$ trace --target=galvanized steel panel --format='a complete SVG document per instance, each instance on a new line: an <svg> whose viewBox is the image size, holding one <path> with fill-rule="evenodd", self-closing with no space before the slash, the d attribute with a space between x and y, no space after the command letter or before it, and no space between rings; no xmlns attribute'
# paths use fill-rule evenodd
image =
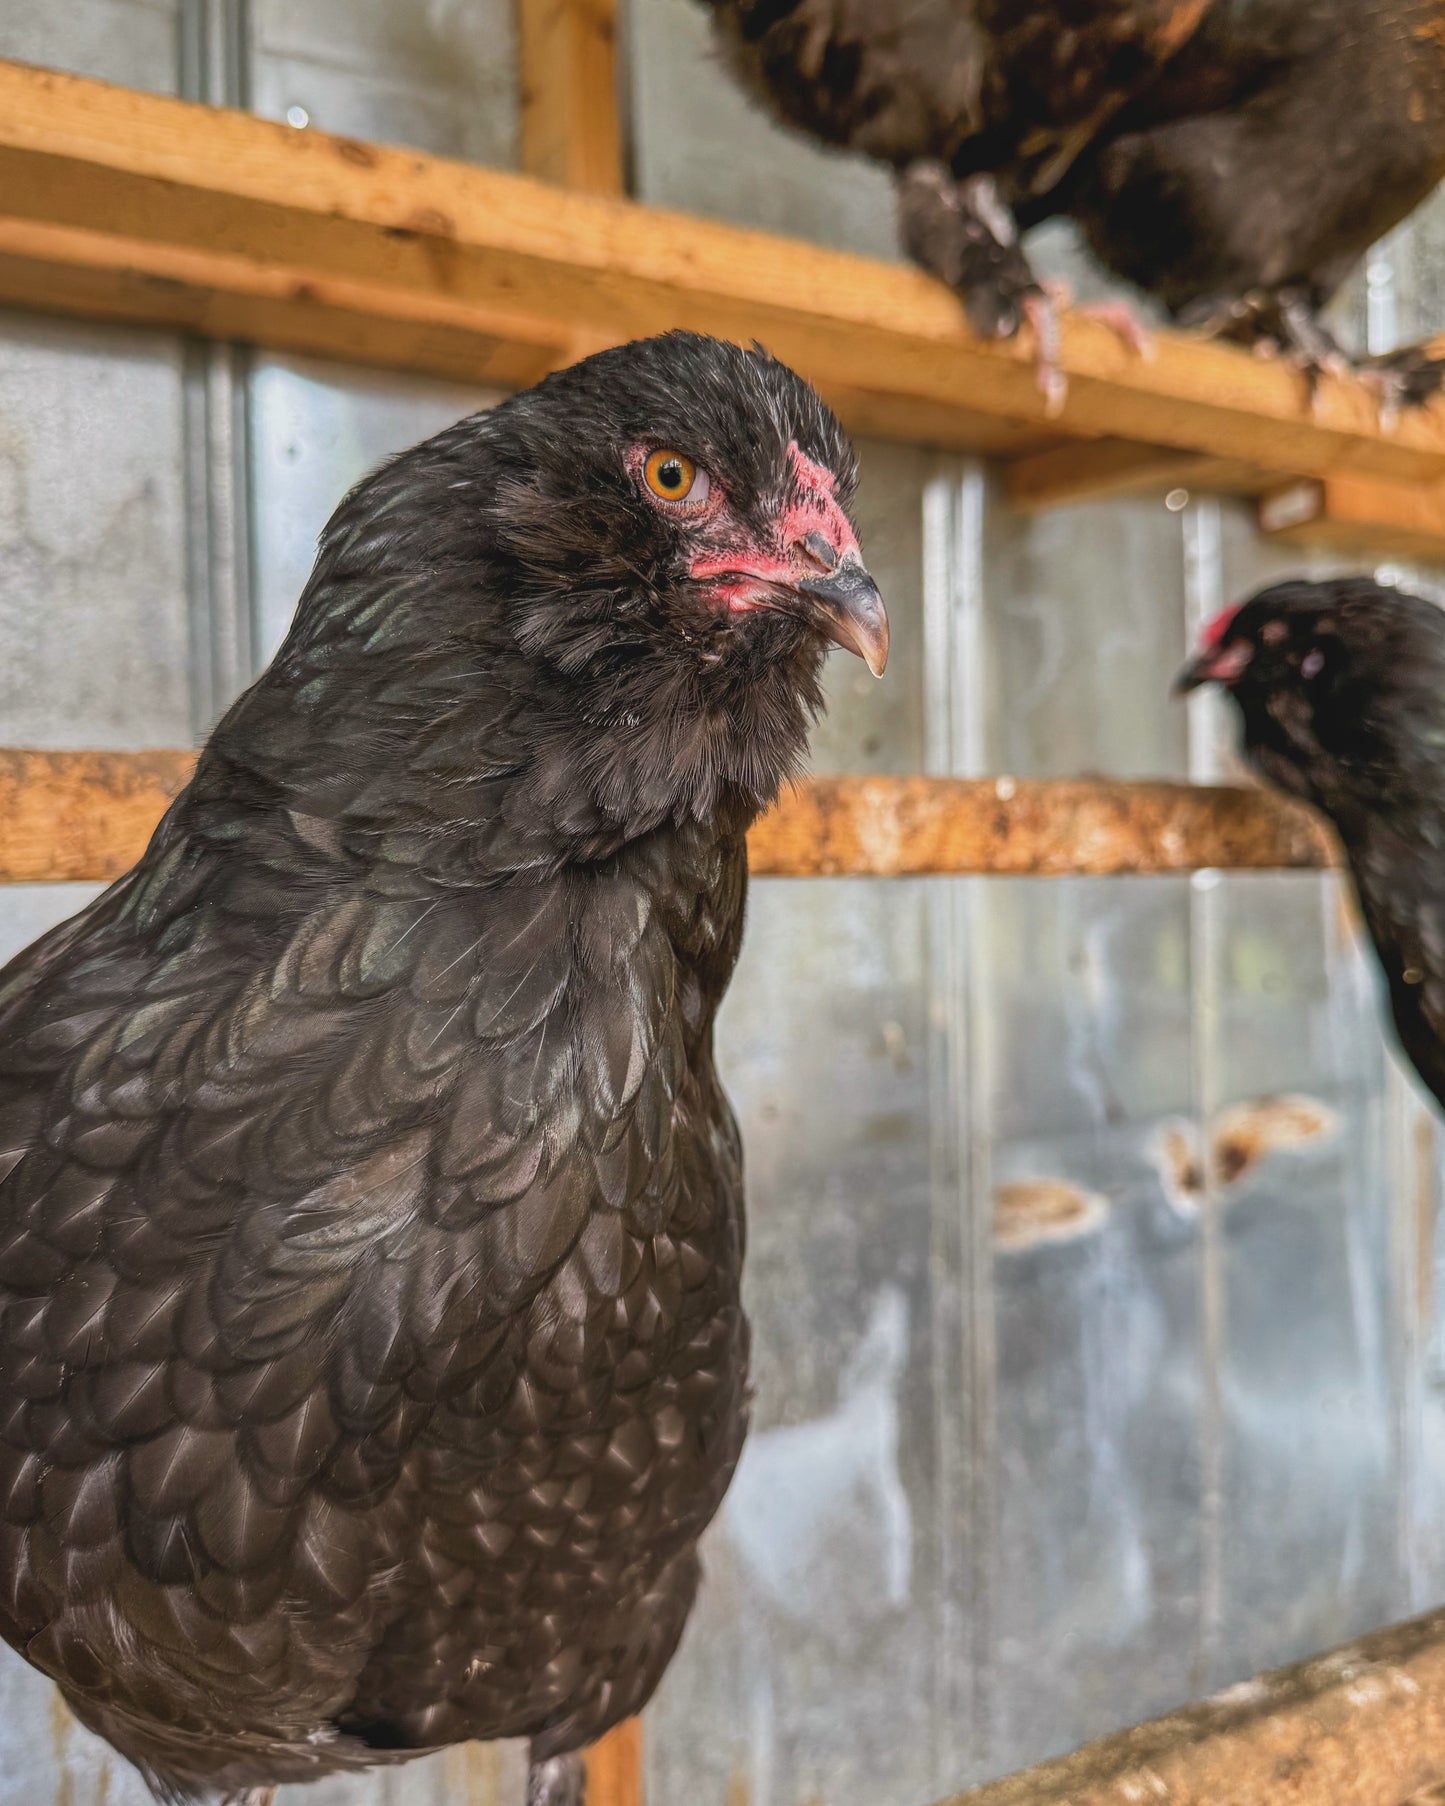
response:
<svg viewBox="0 0 1445 1806"><path fill-rule="evenodd" d="M0 57L35 63L154 92L175 93L179 68L179 16L184 0L46 0L6 0L0 11Z"/></svg>
<svg viewBox="0 0 1445 1806"><path fill-rule="evenodd" d="M515 164L518 117L514 12L509 0L353 0L250 0L252 54L248 72L250 104L263 115L354 137L404 145L486 164L508 166Z"/></svg>
<svg viewBox="0 0 1445 1806"><path fill-rule="evenodd" d="M165 337L9 314L0 323L0 641L0 731L11 744L115 747L177 744L189 739L187 600L184 563L184 497L180 354Z"/></svg>
<svg viewBox="0 0 1445 1806"><path fill-rule="evenodd" d="M627 22L635 193L651 203L790 234L882 257L897 257L891 178L859 157L829 151L778 124L762 106L751 101L726 70L712 44L705 7L692 0L628 0Z"/></svg>

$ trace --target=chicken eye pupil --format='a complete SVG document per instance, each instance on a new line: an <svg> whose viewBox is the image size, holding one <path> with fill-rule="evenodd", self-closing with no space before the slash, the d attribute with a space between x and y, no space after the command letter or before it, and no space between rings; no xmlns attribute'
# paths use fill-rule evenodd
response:
<svg viewBox="0 0 1445 1806"><path fill-rule="evenodd" d="M654 451L646 459L642 472L644 482L652 494L665 501L699 503L705 500L709 492L708 478L685 453L664 447Z"/></svg>

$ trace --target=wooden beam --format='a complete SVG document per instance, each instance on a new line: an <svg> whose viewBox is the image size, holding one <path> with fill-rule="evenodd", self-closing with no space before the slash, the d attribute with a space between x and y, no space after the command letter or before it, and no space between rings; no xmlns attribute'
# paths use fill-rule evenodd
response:
<svg viewBox="0 0 1445 1806"><path fill-rule="evenodd" d="M1413 412L1384 432L1367 393L1350 379L1324 380L1311 409L1295 374L1237 349L1160 333L1152 359L1139 358L1101 321L1065 316L1059 358L1070 388L1061 418L1048 422L1027 344L980 340L969 332L956 297L920 272L596 195L568 193L520 176L375 146L19 65L0 64L0 299L98 312L108 299L120 317L172 325L183 308L198 330L291 345L347 312L361 316L347 349L404 367L438 367L486 381L498 368L499 328L512 320L523 359L573 344L581 332L626 338L680 325L740 340L760 338L881 433L969 449L978 418L1036 430L1041 444L1069 435L1119 438L1260 465L1289 476L1355 473L1397 483L1445 481L1445 412Z"/></svg>
<svg viewBox="0 0 1445 1806"><path fill-rule="evenodd" d="M616 0L516 0L521 72L521 167L529 174L560 186L594 194L621 195L624 187L615 44Z"/></svg>
<svg viewBox="0 0 1445 1806"><path fill-rule="evenodd" d="M128 242L41 223L4 219L0 200L0 301L40 311L174 329L390 369L399 368L491 388L525 388L570 358L575 335L528 318L459 305L440 292L395 293L363 280L329 277L299 284L293 273L271 265L180 247L150 246L142 257Z"/></svg>
<svg viewBox="0 0 1445 1806"><path fill-rule="evenodd" d="M1227 493L1250 493L1268 485L1270 477L1242 461L1222 459L1186 451L1173 451L1114 438L1079 440L1015 458L1005 464L1004 481L1007 498L1013 506L1030 513L1061 505L1178 488Z"/></svg>
<svg viewBox="0 0 1445 1806"><path fill-rule="evenodd" d="M1260 791L1160 783L933 779L918 777L816 778L786 794L778 807L756 825L749 842L751 869L759 876L909 876L933 874L1084 875L1179 872L1206 867L1257 868L1321 867L1333 858L1327 836L1306 810ZM189 778L195 756L188 752L51 752L0 748L0 883L113 880L137 860L161 814Z"/></svg>
<svg viewBox="0 0 1445 1806"><path fill-rule="evenodd" d="M1368 555L1412 556L1437 561L1445 559L1445 484L1400 486L1359 478L1303 479L1272 489L1258 504L1260 530L1276 540Z"/></svg>
<svg viewBox="0 0 1445 1806"><path fill-rule="evenodd" d="M1445 1800L1445 1612L1436 1612L1230 1689L1209 1701L1101 1740L1072 1754L959 1795L946 1806L1283 1806L1421 1806Z"/></svg>

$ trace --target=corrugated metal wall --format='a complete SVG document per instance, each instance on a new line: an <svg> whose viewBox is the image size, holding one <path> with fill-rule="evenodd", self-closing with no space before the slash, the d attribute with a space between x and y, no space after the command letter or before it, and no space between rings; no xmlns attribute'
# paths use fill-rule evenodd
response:
<svg viewBox="0 0 1445 1806"><path fill-rule="evenodd" d="M760 882L720 1050L749 1144L758 1425L711 1546L705 1599L648 1721L652 1806L913 1806L1445 1597L1445 1333L1438 1321L1433 1121L1383 1052L1372 981L1332 878L1200 875L1193 880ZM281 635L326 512L375 460L486 399L468 390L13 314L0 319L0 741L137 747L193 740ZM895 661L881 686L842 658L831 665L832 713L815 740L817 769L1209 776L1226 757L1214 704L1170 705L1166 685L1199 618L1285 565L1234 506L1176 495L1020 519L1003 506L985 469L907 448L864 445L863 539L893 609ZM0 53L499 164L515 155L514 41L508 0L5 0ZM892 256L891 200L878 175L791 140L752 113L717 68L690 0L630 0L626 34L633 176L640 197ZM0 1659L0 1803L140 1806L139 1784L52 1706L46 1686L9 1654ZM1445 322L1445 216L1436 208L1382 250L1346 308L1378 343ZM515 1799L518 1765L475 1753L294 1797L325 1803ZM80 902L79 886L0 894L3 951ZM1050 234L1049 266L1074 267L1067 234Z"/></svg>

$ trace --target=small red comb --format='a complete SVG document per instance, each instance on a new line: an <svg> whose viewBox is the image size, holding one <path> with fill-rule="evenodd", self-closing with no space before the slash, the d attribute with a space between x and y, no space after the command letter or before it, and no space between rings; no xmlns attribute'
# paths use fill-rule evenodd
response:
<svg viewBox="0 0 1445 1806"><path fill-rule="evenodd" d="M1220 611L1204 628L1201 637L1201 643L1204 649L1212 649L1221 643L1240 610L1240 604L1234 604Z"/></svg>

